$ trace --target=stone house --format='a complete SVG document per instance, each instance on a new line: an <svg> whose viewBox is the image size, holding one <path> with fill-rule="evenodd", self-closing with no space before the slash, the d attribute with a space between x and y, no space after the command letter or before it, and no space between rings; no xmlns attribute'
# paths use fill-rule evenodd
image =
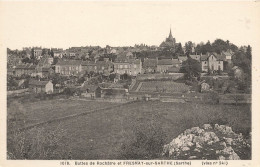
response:
<svg viewBox="0 0 260 167"><path fill-rule="evenodd" d="M212 71L223 71L223 67L224 57L221 55L214 53L209 53L205 55L201 55L201 63L202 71L204 72L208 72L209 70Z"/></svg>
<svg viewBox="0 0 260 167"><path fill-rule="evenodd" d="M14 75L17 76L26 75L30 75L30 76L35 73L36 73L36 65L30 64L22 64L15 66L14 71Z"/></svg>
<svg viewBox="0 0 260 167"><path fill-rule="evenodd" d="M226 55L222 54L218 54L214 52L212 53L208 53L204 55L190 55L190 59L191 58L200 62L201 66L202 72L208 72L209 70L214 72L217 71L223 71L224 69L224 63L226 60Z"/></svg>
<svg viewBox="0 0 260 167"><path fill-rule="evenodd" d="M47 77L55 72L51 67L37 67L36 70L35 76L38 76L42 78L47 78Z"/></svg>
<svg viewBox="0 0 260 167"><path fill-rule="evenodd" d="M150 59L146 58L146 60L145 58L142 66L143 70L144 73L155 73L157 68L157 59Z"/></svg>
<svg viewBox="0 0 260 167"><path fill-rule="evenodd" d="M36 47L34 48L33 49L33 54L36 59L40 59L42 55L42 48L40 47L41 48Z"/></svg>
<svg viewBox="0 0 260 167"><path fill-rule="evenodd" d="M53 93L53 85L51 81L42 81L34 80L30 80L29 83L29 91L33 93L49 93L47 94Z"/></svg>
<svg viewBox="0 0 260 167"><path fill-rule="evenodd" d="M135 76L141 73L142 68L142 64L141 60L137 59L129 59L125 58L127 59L116 59L114 63L113 62L114 66L114 72L121 75L126 73L126 74L130 75Z"/></svg>
<svg viewBox="0 0 260 167"><path fill-rule="evenodd" d="M53 56L58 58L62 58L64 53L64 52L59 50L55 50L54 52L53 50Z"/></svg>
<svg viewBox="0 0 260 167"><path fill-rule="evenodd" d="M157 60L157 72L164 73L170 72L169 71L169 69L175 69L174 71L178 71L180 70L175 70L178 69L179 69L181 64L178 59L160 59L162 60Z"/></svg>
<svg viewBox="0 0 260 167"><path fill-rule="evenodd" d="M81 65L82 65L82 71L88 72L88 73L92 71L93 72L97 73L98 69L97 70L97 65L95 61L83 61Z"/></svg>
<svg viewBox="0 0 260 167"><path fill-rule="evenodd" d="M225 61L227 61L229 63L233 62L232 61L232 57L234 53L230 50L229 50L225 52L224 51L220 53L222 54L220 55L223 55L225 59Z"/></svg>
<svg viewBox="0 0 260 167"><path fill-rule="evenodd" d="M106 61L97 61L96 63L97 67L97 71L98 73L102 73L108 75L113 71L113 63L109 61L106 59Z"/></svg>
<svg viewBox="0 0 260 167"><path fill-rule="evenodd" d="M71 75L75 75L79 74L82 70L82 61L80 60L60 60L60 62L59 60L55 66L55 73L58 73L62 75L67 75L67 76Z"/></svg>

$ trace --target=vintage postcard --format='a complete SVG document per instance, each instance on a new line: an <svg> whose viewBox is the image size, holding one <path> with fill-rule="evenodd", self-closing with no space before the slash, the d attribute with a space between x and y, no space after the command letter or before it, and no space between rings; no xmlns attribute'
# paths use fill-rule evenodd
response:
<svg viewBox="0 0 260 167"><path fill-rule="evenodd" d="M86 1L0 1L1 95L1 114L0 119L1 135L0 146L1 154L0 167L23 166L236 166L255 167L260 166L259 155L259 104L260 22L260 1Z"/></svg>

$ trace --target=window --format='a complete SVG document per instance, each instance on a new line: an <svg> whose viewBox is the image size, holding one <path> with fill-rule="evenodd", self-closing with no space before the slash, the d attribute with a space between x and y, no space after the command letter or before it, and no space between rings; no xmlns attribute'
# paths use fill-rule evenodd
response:
<svg viewBox="0 0 260 167"><path fill-rule="evenodd" d="M204 64L207 64L206 60Z"/></svg>
<svg viewBox="0 0 260 167"><path fill-rule="evenodd" d="M127 65L123 66L126 68L127 68Z"/></svg>
<svg viewBox="0 0 260 167"><path fill-rule="evenodd" d="M123 68L123 65L120 65L120 68Z"/></svg>
<svg viewBox="0 0 260 167"><path fill-rule="evenodd" d="M136 68L137 67L134 63L134 68Z"/></svg>

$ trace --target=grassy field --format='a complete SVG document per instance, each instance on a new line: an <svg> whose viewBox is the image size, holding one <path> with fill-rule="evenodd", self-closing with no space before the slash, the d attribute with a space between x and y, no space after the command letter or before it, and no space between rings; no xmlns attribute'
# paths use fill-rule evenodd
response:
<svg viewBox="0 0 260 167"><path fill-rule="evenodd" d="M115 103L104 102L86 101L77 100L63 99L55 99L53 100L47 100L32 102L27 102L22 104L16 101L12 102L9 106L7 110L8 111L8 115L11 115L14 111L15 113L19 112L23 113L24 118L25 122L25 126L32 125L36 123L42 122L74 114L78 114L94 110L94 109L98 109L118 105Z"/></svg>
<svg viewBox="0 0 260 167"><path fill-rule="evenodd" d="M175 103L164 103L157 101L159 102L138 102L121 106L114 109L94 113L76 118L69 119L61 122L56 122L46 125L43 127L47 132L58 128L66 131L66 136L62 139L62 143L64 143L63 150L69 152L70 150L72 159L122 159L122 156L125 152L124 146L130 143L136 139L136 129L141 127L146 128L155 125L160 133L165 134L163 143L168 143L186 129L196 126L200 126L206 123L217 124L225 124L231 126L235 132L243 133L246 137L251 130L251 110L250 105L242 105L238 106L230 105L214 105L187 103L183 104ZM54 100L52 101L47 101L28 104L21 106L29 119L33 119L44 120L62 116L73 113L78 113L113 104L77 101L64 101Z"/></svg>

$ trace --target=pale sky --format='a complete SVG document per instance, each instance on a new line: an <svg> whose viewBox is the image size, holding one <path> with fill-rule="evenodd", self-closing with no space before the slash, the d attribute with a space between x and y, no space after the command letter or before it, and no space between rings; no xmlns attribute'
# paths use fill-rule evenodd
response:
<svg viewBox="0 0 260 167"><path fill-rule="evenodd" d="M159 45L168 36L171 25L173 35L182 45L189 40L196 43L211 41L212 42L217 38L228 40L237 45L247 45L252 43L252 39L255 35L257 18L255 16L259 14L255 7L254 2L153 2L67 2L42 2L12 2L0 2L1 35L0 39L4 42L6 46L12 49L20 49L27 46L58 47L67 48L73 46L99 45L103 47L106 45L115 46L132 46L135 44Z"/></svg>

